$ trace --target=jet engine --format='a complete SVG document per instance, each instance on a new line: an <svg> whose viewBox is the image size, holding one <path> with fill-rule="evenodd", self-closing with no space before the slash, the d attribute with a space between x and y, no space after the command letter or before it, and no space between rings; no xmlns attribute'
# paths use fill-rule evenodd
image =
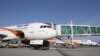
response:
<svg viewBox="0 0 100 56"><path fill-rule="evenodd" d="M19 36L22 40L25 36L24 32L20 31L21 30L16 30L17 33L16 36Z"/></svg>

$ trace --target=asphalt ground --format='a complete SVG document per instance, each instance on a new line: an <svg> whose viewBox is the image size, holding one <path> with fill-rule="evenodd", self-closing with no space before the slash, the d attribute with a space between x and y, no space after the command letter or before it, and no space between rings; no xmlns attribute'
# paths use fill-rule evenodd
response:
<svg viewBox="0 0 100 56"><path fill-rule="evenodd" d="M81 47L79 48L72 49L60 48L56 50L64 56L100 56L100 47Z"/></svg>
<svg viewBox="0 0 100 56"><path fill-rule="evenodd" d="M29 48L0 48L0 56L100 56L100 47L83 47L81 48L70 49L66 48L52 48L49 50L36 50Z"/></svg>
<svg viewBox="0 0 100 56"><path fill-rule="evenodd" d="M0 48L0 56L64 56L58 52L54 49L55 50L34 50L30 48Z"/></svg>

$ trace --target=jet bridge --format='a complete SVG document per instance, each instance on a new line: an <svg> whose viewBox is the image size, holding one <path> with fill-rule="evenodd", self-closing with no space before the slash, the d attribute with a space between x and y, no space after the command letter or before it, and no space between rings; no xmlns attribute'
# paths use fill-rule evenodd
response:
<svg viewBox="0 0 100 56"><path fill-rule="evenodd" d="M100 26L92 26L90 27L91 31L91 35L94 36L100 36Z"/></svg>
<svg viewBox="0 0 100 56"><path fill-rule="evenodd" d="M78 36L82 37L80 36L100 36L100 26L96 26L86 25L76 25L72 24L72 21L71 24L66 24L68 25L63 24L57 25L55 26L54 24L54 27L57 31L58 32L58 36L63 36L68 37L69 41L70 41L70 45L67 47L74 48L76 46L73 41L74 38L73 37Z"/></svg>
<svg viewBox="0 0 100 56"><path fill-rule="evenodd" d="M66 25L62 24L60 25L56 25L56 29L58 33L59 36L71 36L72 32L73 34L73 36L89 36L87 35L96 36L100 36L100 26L96 26L84 25L73 25L71 30L71 25ZM73 29L73 33L72 31Z"/></svg>
<svg viewBox="0 0 100 56"><path fill-rule="evenodd" d="M87 36L100 36L100 26L96 26L86 25L76 25L72 23L72 20L70 24L61 24L57 25L52 23L51 24L52 27L50 28L54 28L58 33L58 38L59 36L64 37L68 37L68 39L70 42L70 43L69 47L73 47L71 48L75 47L73 40L74 38L72 37L80 36L78 37Z"/></svg>

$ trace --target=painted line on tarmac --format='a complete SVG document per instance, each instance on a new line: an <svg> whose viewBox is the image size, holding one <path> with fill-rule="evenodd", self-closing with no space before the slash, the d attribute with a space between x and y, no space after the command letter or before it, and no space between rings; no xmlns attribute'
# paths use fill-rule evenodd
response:
<svg viewBox="0 0 100 56"><path fill-rule="evenodd" d="M74 56L72 55L67 53L63 50L59 49L56 49L58 52L64 56Z"/></svg>

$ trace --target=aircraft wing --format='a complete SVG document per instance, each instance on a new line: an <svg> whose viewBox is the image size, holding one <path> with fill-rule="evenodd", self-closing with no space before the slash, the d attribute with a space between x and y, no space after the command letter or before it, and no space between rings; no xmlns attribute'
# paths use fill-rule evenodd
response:
<svg viewBox="0 0 100 56"><path fill-rule="evenodd" d="M0 38L8 37L6 36L8 35L1 34L0 33Z"/></svg>
<svg viewBox="0 0 100 56"><path fill-rule="evenodd" d="M21 31L10 29L4 28L0 28L0 36L1 40L6 40L19 39L24 38L24 33Z"/></svg>

